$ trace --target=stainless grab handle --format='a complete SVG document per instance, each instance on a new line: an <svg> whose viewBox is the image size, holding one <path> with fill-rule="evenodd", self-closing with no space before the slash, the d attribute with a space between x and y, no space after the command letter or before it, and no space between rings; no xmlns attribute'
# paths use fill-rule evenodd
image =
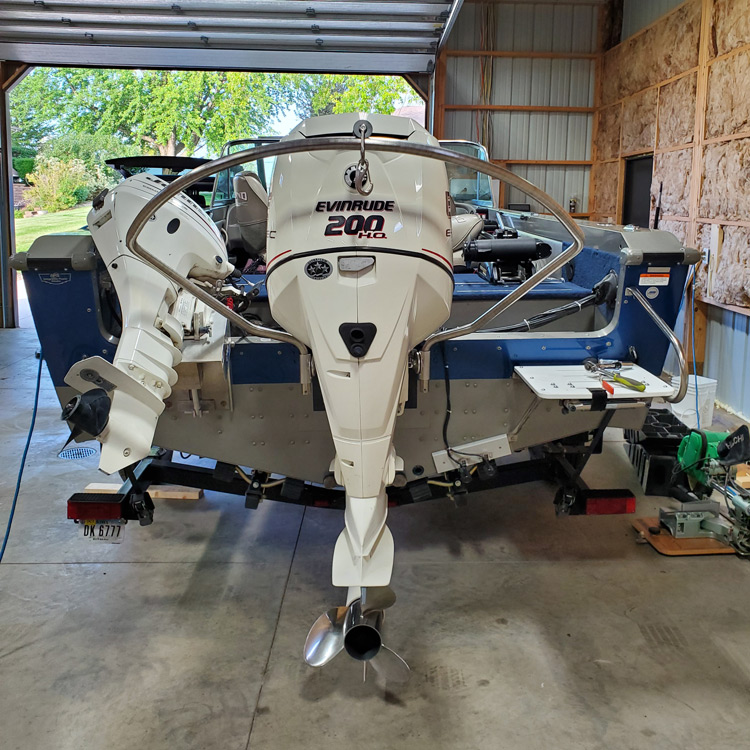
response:
<svg viewBox="0 0 750 750"><path fill-rule="evenodd" d="M680 373L680 384L676 393L664 399L668 402L678 402L683 400L687 391L689 374L685 354L681 344L674 332L659 315L653 308L644 295L635 287L630 287L625 291L630 293L642 306L669 340L674 348L678 358Z"/></svg>
<svg viewBox="0 0 750 750"><path fill-rule="evenodd" d="M571 228L572 220L566 221L559 217L556 209L565 214L564 209L549 198L544 204L561 222L571 234L574 240L570 247L523 282L508 295L490 308L472 322L459 327L434 333L427 338L421 351L423 356L437 343L475 332L506 310L513 304L573 258L580 252L583 246L584 235L577 223ZM540 203L542 199L536 198Z"/></svg>
<svg viewBox="0 0 750 750"><path fill-rule="evenodd" d="M133 221L126 234L126 245L131 252L195 296L211 308L248 334L277 340L295 345L300 351L303 388L310 382L310 355L306 346L288 333L253 324L223 305L204 290L157 259L137 243L137 239L150 218L163 205L186 188L203 178L228 168L273 156L281 156L294 153L330 150L356 150L360 143L352 138L336 138L331 137L289 140L249 149L219 158L198 167L172 182L146 203ZM472 323L456 328L433 334L426 339L421 355L420 377L424 387L429 379L429 350L437 342L474 332L484 324L504 311L579 253L583 246L584 234L580 227L559 204L533 184L505 168L443 148L388 139L370 138L366 142L368 148L374 151L408 154L459 165L483 173L517 188L547 208L565 227L574 239L571 247L524 282L505 298L494 305Z"/></svg>

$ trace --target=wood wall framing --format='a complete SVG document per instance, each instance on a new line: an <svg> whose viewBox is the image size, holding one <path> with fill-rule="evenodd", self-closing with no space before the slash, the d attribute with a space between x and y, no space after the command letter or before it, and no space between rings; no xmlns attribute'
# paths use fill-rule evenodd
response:
<svg viewBox="0 0 750 750"><path fill-rule="evenodd" d="M661 228L672 232L688 245L711 249L711 226L722 227L720 240L714 235L710 264L699 267L698 294L703 300L750 312L750 89L750 3L745 0L688 0L658 21L603 54L599 82L592 174L593 218L620 220L622 210L622 162L629 156L651 152L655 153L651 200L653 211L661 182L663 187ZM617 191L607 183L618 180Z"/></svg>

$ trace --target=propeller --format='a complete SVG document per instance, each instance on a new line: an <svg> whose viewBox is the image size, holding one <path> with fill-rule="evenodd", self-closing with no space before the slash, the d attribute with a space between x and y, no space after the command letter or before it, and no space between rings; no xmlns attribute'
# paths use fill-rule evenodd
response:
<svg viewBox="0 0 750 750"><path fill-rule="evenodd" d="M304 659L310 666L317 667L323 666L332 660L344 647L344 635L343 628L348 607L334 607L320 616L315 622L309 632L304 646Z"/></svg>
<svg viewBox="0 0 750 750"><path fill-rule="evenodd" d="M407 663L396 653L383 644L377 655L368 661L364 662L365 665L371 665L382 679L387 682L398 683L405 683L410 679L411 671Z"/></svg>
<svg viewBox="0 0 750 750"><path fill-rule="evenodd" d="M390 587L362 587L360 598L355 600L347 607L335 607L322 614L315 622L309 632L304 646L304 659L310 666L319 667L328 663L344 649L355 660L363 662L363 676L365 680L369 664L381 678L388 682L405 683L410 677L410 669L405 661L393 651L383 644L381 632L384 610L392 606L397 599Z"/></svg>
<svg viewBox="0 0 750 750"><path fill-rule="evenodd" d="M361 592L362 611L365 613L374 610L384 610L393 606L396 601L396 596L394 591L388 586L383 586L379 587L362 587Z"/></svg>
<svg viewBox="0 0 750 750"><path fill-rule="evenodd" d="M101 388L95 388L84 393L78 394L66 404L61 415L61 421L67 421L71 427L71 433L63 448L84 433L96 437L102 433L108 424L111 401L106 391Z"/></svg>

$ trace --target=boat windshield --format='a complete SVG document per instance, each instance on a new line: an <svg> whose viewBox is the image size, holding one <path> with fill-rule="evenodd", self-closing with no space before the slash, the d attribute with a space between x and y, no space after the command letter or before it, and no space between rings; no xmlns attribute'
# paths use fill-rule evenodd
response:
<svg viewBox="0 0 750 750"><path fill-rule="evenodd" d="M234 201L234 194L233 179L235 175L243 171L249 171L258 176L264 188L268 191L272 177L276 157L267 157L262 159L235 166L217 174L212 205L230 203ZM268 138L246 139L231 141L224 145L221 156L237 153L248 148L254 148L276 142L281 139L278 137L266 137Z"/></svg>
<svg viewBox="0 0 750 750"><path fill-rule="evenodd" d="M456 202L465 203L481 206L493 206L490 176L467 168L451 164L446 164L449 181L449 190L451 195ZM447 149L485 161L489 161L486 149L480 144L467 141L441 141L441 145Z"/></svg>

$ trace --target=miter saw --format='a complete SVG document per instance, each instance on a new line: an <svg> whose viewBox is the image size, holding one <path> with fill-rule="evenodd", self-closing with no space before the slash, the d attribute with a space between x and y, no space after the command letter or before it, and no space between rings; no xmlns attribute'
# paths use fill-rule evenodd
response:
<svg viewBox="0 0 750 750"><path fill-rule="evenodd" d="M745 424L733 433L723 433L693 430L681 440L678 452L678 465L680 480L674 484L670 494L681 502L677 509L661 509L659 516L660 525L666 527L675 538L710 537L730 545L742 556L750 556L750 492L736 483L737 465L750 461L750 432ZM725 503L724 511L720 502L710 499L714 491L722 496Z"/></svg>

